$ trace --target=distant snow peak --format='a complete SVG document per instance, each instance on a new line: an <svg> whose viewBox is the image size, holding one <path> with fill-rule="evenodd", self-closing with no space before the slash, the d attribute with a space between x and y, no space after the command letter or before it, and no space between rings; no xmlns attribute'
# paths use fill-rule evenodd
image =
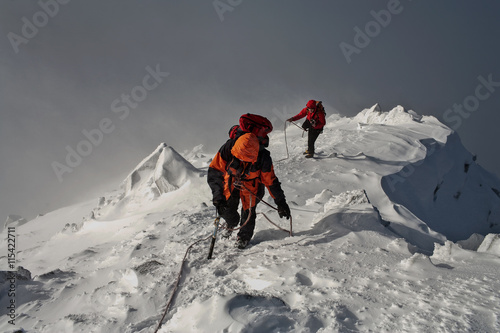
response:
<svg viewBox="0 0 500 333"><path fill-rule="evenodd" d="M198 168L207 167L208 167L212 159L212 155L207 155L204 151L204 146L205 145L201 144L196 146L190 151L185 151L183 154L188 161L194 166Z"/></svg>
<svg viewBox="0 0 500 333"><path fill-rule="evenodd" d="M136 193L141 195L148 194L156 197L164 193L175 191L192 178L200 178L201 172L185 159L170 146L165 143L161 143L150 155L140 162L124 181L126 196Z"/></svg>
<svg viewBox="0 0 500 333"><path fill-rule="evenodd" d="M481 244L478 249L477 252L486 252L494 254L498 256L500 256L500 234L488 234L486 236Z"/></svg>
<svg viewBox="0 0 500 333"><path fill-rule="evenodd" d="M138 214L144 211L156 210L163 206L166 199L173 207L183 202L191 201L194 194L193 188L199 189L201 182L206 183L202 178L207 174L189 162L172 147L162 142L157 148L137 165L123 181L119 190L108 193L105 197L101 197L97 200L97 204L88 217L84 218L84 221L98 220L100 221L117 219L132 214ZM196 195L203 196L203 191L198 191ZM196 150L201 153L201 145Z"/></svg>
<svg viewBox="0 0 500 333"><path fill-rule="evenodd" d="M365 124L381 124L394 125L416 121L417 122L421 122L423 117L412 110L407 110L402 106L399 105L387 112L382 111L379 104L377 103L370 108L362 110L359 114L354 117L354 120L360 123Z"/></svg>
<svg viewBox="0 0 500 333"><path fill-rule="evenodd" d="M18 215L10 214L7 218L4 224L4 229L5 229L9 226L15 227L16 226L20 226L28 222L26 219Z"/></svg>
<svg viewBox="0 0 500 333"><path fill-rule="evenodd" d="M190 151L186 151L184 152L184 156L186 156L186 159L192 163L191 161L194 161L198 159L206 157L203 151L205 145L201 144L196 146Z"/></svg>

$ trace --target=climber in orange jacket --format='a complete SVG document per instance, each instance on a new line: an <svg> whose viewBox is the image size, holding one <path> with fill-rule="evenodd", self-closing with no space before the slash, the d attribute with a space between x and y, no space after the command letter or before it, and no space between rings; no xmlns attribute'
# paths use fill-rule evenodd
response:
<svg viewBox="0 0 500 333"><path fill-rule="evenodd" d="M207 181L212 190L213 198L213 203L216 207L219 214L225 221L229 229L235 228L239 222L243 225L251 213L249 220L239 231L236 246L241 249L246 247L253 235L255 226L256 206L263 193L259 193L259 184L264 184L278 207L278 212L280 217L290 218L290 211L279 181L275 174L269 151L262 149L257 136L251 133L239 132L233 139L229 139L219 150L212 161L209 167ZM238 210L240 199L242 204L241 219ZM231 229L224 235L227 239L231 234Z"/></svg>

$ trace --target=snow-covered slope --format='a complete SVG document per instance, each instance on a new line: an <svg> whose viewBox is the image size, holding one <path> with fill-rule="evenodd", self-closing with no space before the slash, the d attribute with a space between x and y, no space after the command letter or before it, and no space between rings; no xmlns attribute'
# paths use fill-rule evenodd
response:
<svg viewBox="0 0 500 333"><path fill-rule="evenodd" d="M217 240L212 261L207 259L209 240L195 244L182 269L180 285L159 332L500 332L500 268L500 247L498 213L500 181L480 167L451 130L432 117L422 116L399 107L384 113L376 105L352 118L331 115L316 145L319 155L314 159L304 159L302 154L306 141L300 129L290 125L285 133L276 129L271 135L270 150L275 161L275 170L282 184L292 211L294 236L276 229L259 213L255 235L247 249L239 251L233 247L234 240ZM9 272L0 275L6 282L0 293L0 330L9 332L22 328L29 332L154 332L171 295L188 245L210 236L213 229L214 211L205 176L207 164L214 152L203 152L201 145L182 156L163 143L130 173L121 188L93 201L57 210L16 227L17 264L30 271L20 270L16 279L15 296L9 296ZM280 220L275 211L260 203L257 211L287 229L288 221ZM15 326L8 323L10 310L5 307L13 299L15 303ZM5 230L0 247L7 249ZM291 156L284 160L286 142Z"/></svg>
<svg viewBox="0 0 500 333"><path fill-rule="evenodd" d="M136 214L142 212L144 207L146 210L151 209L151 204L161 206L163 202L167 198L172 202L173 197L181 198L180 193L187 194L202 183L205 184L202 178L205 172L195 167L183 157L173 148L164 143L158 146L156 150L138 164L122 183L120 191L113 193L99 199L99 205L95 208L93 212L96 217L101 220L106 219L113 219L121 217L125 214ZM187 199L182 195L183 200ZM161 196L161 200L156 200Z"/></svg>

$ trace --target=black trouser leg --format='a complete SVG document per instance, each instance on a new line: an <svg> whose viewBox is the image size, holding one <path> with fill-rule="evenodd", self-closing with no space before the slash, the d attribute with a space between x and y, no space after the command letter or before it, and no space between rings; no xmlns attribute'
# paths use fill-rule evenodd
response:
<svg viewBox="0 0 500 333"><path fill-rule="evenodd" d="M254 232L256 216L256 205L252 208L247 210L242 209L241 216L241 220L240 225L243 225L246 221L248 217L249 212L251 211L251 215L249 221L242 227L238 233L238 237L245 240L250 240L252 237Z"/></svg>
<svg viewBox="0 0 500 333"><path fill-rule="evenodd" d="M265 185L263 183L259 183L257 190L256 197L257 195L256 202L256 206L259 203L264 196L265 194Z"/></svg>
<svg viewBox="0 0 500 333"><path fill-rule="evenodd" d="M308 153L313 155L315 150L314 147L315 142L319 135L322 131L322 129L317 129L309 128L308 133Z"/></svg>
<svg viewBox="0 0 500 333"><path fill-rule="evenodd" d="M229 228L233 228L237 226L240 219L240 216L238 212L238 209L240 198L239 190L234 189L230 197L227 201L227 208L226 210L221 216L226 222Z"/></svg>

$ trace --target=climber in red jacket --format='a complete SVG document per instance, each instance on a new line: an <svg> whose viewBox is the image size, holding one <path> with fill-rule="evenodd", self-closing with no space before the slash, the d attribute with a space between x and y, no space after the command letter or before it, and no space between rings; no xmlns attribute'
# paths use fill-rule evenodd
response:
<svg viewBox="0 0 500 333"><path fill-rule="evenodd" d="M291 118L287 119L287 121L295 121L300 119L306 116L306 120L302 126L308 133L308 147L305 153L304 152L306 158L310 158L314 156L314 144L320 133L321 134L326 123L325 116L325 111L321 101L309 100L306 105L298 114Z"/></svg>

